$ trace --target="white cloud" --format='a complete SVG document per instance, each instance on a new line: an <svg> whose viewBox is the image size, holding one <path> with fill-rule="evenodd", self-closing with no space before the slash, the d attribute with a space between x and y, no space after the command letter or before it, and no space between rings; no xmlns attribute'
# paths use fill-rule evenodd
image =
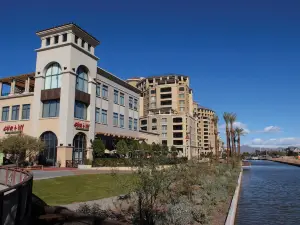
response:
<svg viewBox="0 0 300 225"><path fill-rule="evenodd" d="M280 130L280 127L274 126L268 126L264 128L263 132L266 133L271 133L280 132L281 128Z"/></svg>
<svg viewBox="0 0 300 225"><path fill-rule="evenodd" d="M236 128L236 127L241 128L243 128L245 133L250 133L250 131L247 127L247 125L241 122L237 121L233 123L233 127ZM224 129L226 128L226 124L224 123L225 124L221 124L219 127L219 129Z"/></svg>
<svg viewBox="0 0 300 225"><path fill-rule="evenodd" d="M260 138L256 138L251 141L250 146L265 147L278 147L295 146L300 146L300 137L289 137L285 138L273 138L264 140Z"/></svg>

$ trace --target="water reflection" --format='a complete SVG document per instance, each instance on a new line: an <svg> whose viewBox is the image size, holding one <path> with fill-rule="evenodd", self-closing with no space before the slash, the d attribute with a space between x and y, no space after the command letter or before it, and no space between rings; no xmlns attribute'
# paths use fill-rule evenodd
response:
<svg viewBox="0 0 300 225"><path fill-rule="evenodd" d="M251 225L255 224L268 225L278 224L285 225L300 225L300 214L299 210L300 206L300 167L297 167L284 164L267 161L252 161L252 169L243 172L242 187L238 207L237 219L236 224L239 225Z"/></svg>

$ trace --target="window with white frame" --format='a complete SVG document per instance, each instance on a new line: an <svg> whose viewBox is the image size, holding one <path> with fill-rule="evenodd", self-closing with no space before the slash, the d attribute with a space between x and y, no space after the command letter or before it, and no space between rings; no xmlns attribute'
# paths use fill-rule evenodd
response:
<svg viewBox="0 0 300 225"><path fill-rule="evenodd" d="M108 97L108 86L104 85L102 85L102 98L103 98L107 99Z"/></svg>
<svg viewBox="0 0 300 225"><path fill-rule="evenodd" d="M23 120L27 120L30 119L30 104L23 104L22 109L22 118Z"/></svg>
<svg viewBox="0 0 300 225"><path fill-rule="evenodd" d="M113 126L118 126L118 113L113 113Z"/></svg>
<svg viewBox="0 0 300 225"><path fill-rule="evenodd" d="M132 124L133 122L132 117L129 117L129 130L132 130Z"/></svg>
<svg viewBox="0 0 300 225"><path fill-rule="evenodd" d="M162 130L166 131L167 129L167 125L162 125Z"/></svg>
<svg viewBox="0 0 300 225"><path fill-rule="evenodd" d="M101 89L101 84L97 83L96 88L96 96L99 97L100 97Z"/></svg>
<svg viewBox="0 0 300 225"><path fill-rule="evenodd" d="M121 115L120 113L120 127L123 128L124 128L124 115Z"/></svg>
<svg viewBox="0 0 300 225"><path fill-rule="evenodd" d="M57 63L53 63L49 65L46 71L45 78L45 88L43 89L49 89L60 88L61 86L61 68L59 64Z"/></svg>
<svg viewBox="0 0 300 225"><path fill-rule="evenodd" d="M59 100L47 100L49 101L44 101L43 104L43 110L42 117L44 118L53 117L57 117L59 116L60 102Z"/></svg>
<svg viewBox="0 0 300 225"><path fill-rule="evenodd" d="M102 109L102 111L101 120L102 124L107 124L107 110Z"/></svg>
<svg viewBox="0 0 300 225"><path fill-rule="evenodd" d="M114 90L114 103L117 104L118 104L119 92L118 90Z"/></svg>
<svg viewBox="0 0 300 225"><path fill-rule="evenodd" d="M129 97L129 108L132 109L133 107L133 98L131 97Z"/></svg>
<svg viewBox="0 0 300 225"><path fill-rule="evenodd" d="M124 96L124 93L120 93L120 105L124 106L125 105L124 98L125 100Z"/></svg>
<svg viewBox="0 0 300 225"><path fill-rule="evenodd" d="M97 108L96 106L95 119L97 123L100 123L100 108Z"/></svg>
<svg viewBox="0 0 300 225"><path fill-rule="evenodd" d="M86 120L87 118L87 105L84 103L79 101L75 101L75 105L74 116L75 118L80 119Z"/></svg>
<svg viewBox="0 0 300 225"><path fill-rule="evenodd" d="M138 100L136 99L134 99L134 110L137 110L138 104Z"/></svg>
<svg viewBox="0 0 300 225"><path fill-rule="evenodd" d="M15 105L13 106L12 107L12 111L11 120L19 120L19 111L20 105Z"/></svg>
<svg viewBox="0 0 300 225"><path fill-rule="evenodd" d="M137 131L138 122L137 119L134 119L134 130Z"/></svg>
<svg viewBox="0 0 300 225"><path fill-rule="evenodd" d="M11 107L8 106L6 106L2 108L2 121L8 121L9 119L9 108Z"/></svg>
<svg viewBox="0 0 300 225"><path fill-rule="evenodd" d="M88 76L87 72L88 72L86 68L84 66L80 66L77 70L76 83L76 89L82 91L86 93L88 93Z"/></svg>
<svg viewBox="0 0 300 225"><path fill-rule="evenodd" d="M167 122L167 118L163 118L162 117L161 122L166 123Z"/></svg>

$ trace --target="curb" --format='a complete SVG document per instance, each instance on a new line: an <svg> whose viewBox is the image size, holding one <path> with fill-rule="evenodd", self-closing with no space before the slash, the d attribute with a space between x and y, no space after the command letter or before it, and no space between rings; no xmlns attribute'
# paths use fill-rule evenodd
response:
<svg viewBox="0 0 300 225"><path fill-rule="evenodd" d="M234 225L235 223L236 214L237 210L239 196L241 184L242 174L243 170L242 169L239 175L237 186L234 193L227 216L226 220L225 225Z"/></svg>

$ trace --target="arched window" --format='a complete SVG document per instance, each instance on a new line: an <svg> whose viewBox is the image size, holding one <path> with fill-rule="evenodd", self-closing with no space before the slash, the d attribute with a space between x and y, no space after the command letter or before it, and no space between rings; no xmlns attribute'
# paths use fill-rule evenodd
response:
<svg viewBox="0 0 300 225"><path fill-rule="evenodd" d="M45 78L45 89L49 89L60 88L61 86L61 68L59 64L57 63L53 63L49 65L46 71Z"/></svg>
<svg viewBox="0 0 300 225"><path fill-rule="evenodd" d="M87 70L84 66L80 66L77 70L76 85L76 89L77 89L84 92L88 93L88 79Z"/></svg>
<svg viewBox="0 0 300 225"><path fill-rule="evenodd" d="M74 137L73 142L73 161L78 161L74 164L82 164L84 159L84 156L86 148L86 135L82 133L79 133Z"/></svg>
<svg viewBox="0 0 300 225"><path fill-rule="evenodd" d="M40 138L45 143L45 147L42 155L43 155L46 161L46 163L44 164L48 165L55 166L57 153L57 139L56 135L52 132L51 131L47 131L42 134Z"/></svg>

